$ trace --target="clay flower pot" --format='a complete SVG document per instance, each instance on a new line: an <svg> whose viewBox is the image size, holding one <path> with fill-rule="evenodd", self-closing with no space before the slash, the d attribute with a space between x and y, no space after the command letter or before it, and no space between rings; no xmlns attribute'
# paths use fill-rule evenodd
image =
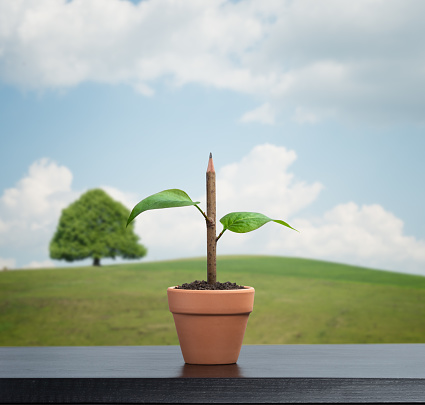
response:
<svg viewBox="0 0 425 405"><path fill-rule="evenodd" d="M189 364L202 364L206 365L221 364L231 364L236 363L240 352L249 315L253 309L255 289L246 285L245 289L231 290L188 290L171 287L167 289L169 308L173 315L184 361Z"/></svg>

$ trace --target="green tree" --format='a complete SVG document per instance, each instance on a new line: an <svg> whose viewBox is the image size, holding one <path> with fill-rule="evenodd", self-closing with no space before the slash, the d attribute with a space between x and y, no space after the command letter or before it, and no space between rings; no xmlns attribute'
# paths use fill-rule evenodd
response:
<svg viewBox="0 0 425 405"><path fill-rule="evenodd" d="M125 206L111 198L107 193L100 189L94 189L88 191L62 211L57 229L50 243L50 258L69 261L82 260L88 258L93 258L93 266L99 266L101 258L113 258L120 256L126 259L136 259L145 256L147 252L146 248L138 242L139 238L134 232L134 225L130 230L125 228L126 222L130 212Z"/></svg>

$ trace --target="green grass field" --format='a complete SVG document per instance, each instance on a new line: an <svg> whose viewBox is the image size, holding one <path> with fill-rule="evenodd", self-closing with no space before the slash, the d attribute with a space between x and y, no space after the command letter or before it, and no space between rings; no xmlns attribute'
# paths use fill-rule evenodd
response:
<svg viewBox="0 0 425 405"><path fill-rule="evenodd" d="M250 317L244 344L379 343L425 343L425 277L401 274L320 261L293 258L250 256L225 256L218 258L218 280L253 286L256 290L254 310ZM206 278L206 261L201 259L194 259L106 266L98 268L86 267L0 272L0 346L131 345L163 345L178 344L172 316L168 310L166 287Z"/></svg>

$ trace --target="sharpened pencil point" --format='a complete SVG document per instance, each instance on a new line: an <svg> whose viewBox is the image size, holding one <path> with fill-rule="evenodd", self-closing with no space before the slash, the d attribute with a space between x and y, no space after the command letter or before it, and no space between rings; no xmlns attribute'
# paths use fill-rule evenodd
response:
<svg viewBox="0 0 425 405"><path fill-rule="evenodd" d="M207 171L207 173L210 172L216 173L215 172L212 156L212 153L210 153L208 164Z"/></svg>

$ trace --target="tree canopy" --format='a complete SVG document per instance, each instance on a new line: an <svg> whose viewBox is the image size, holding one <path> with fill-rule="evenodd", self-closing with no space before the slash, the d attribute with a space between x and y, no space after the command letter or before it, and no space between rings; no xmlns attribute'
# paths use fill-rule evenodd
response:
<svg viewBox="0 0 425 405"><path fill-rule="evenodd" d="M100 265L100 258L115 258L119 256L126 259L137 259L146 255L147 249L142 245L138 243L139 238L134 232L134 224L130 224L126 230L126 222L130 212L124 205L114 200L104 191L100 189L93 189L88 191L62 211L57 229L50 243L50 258L69 261L82 260L88 258L93 258L93 265Z"/></svg>

